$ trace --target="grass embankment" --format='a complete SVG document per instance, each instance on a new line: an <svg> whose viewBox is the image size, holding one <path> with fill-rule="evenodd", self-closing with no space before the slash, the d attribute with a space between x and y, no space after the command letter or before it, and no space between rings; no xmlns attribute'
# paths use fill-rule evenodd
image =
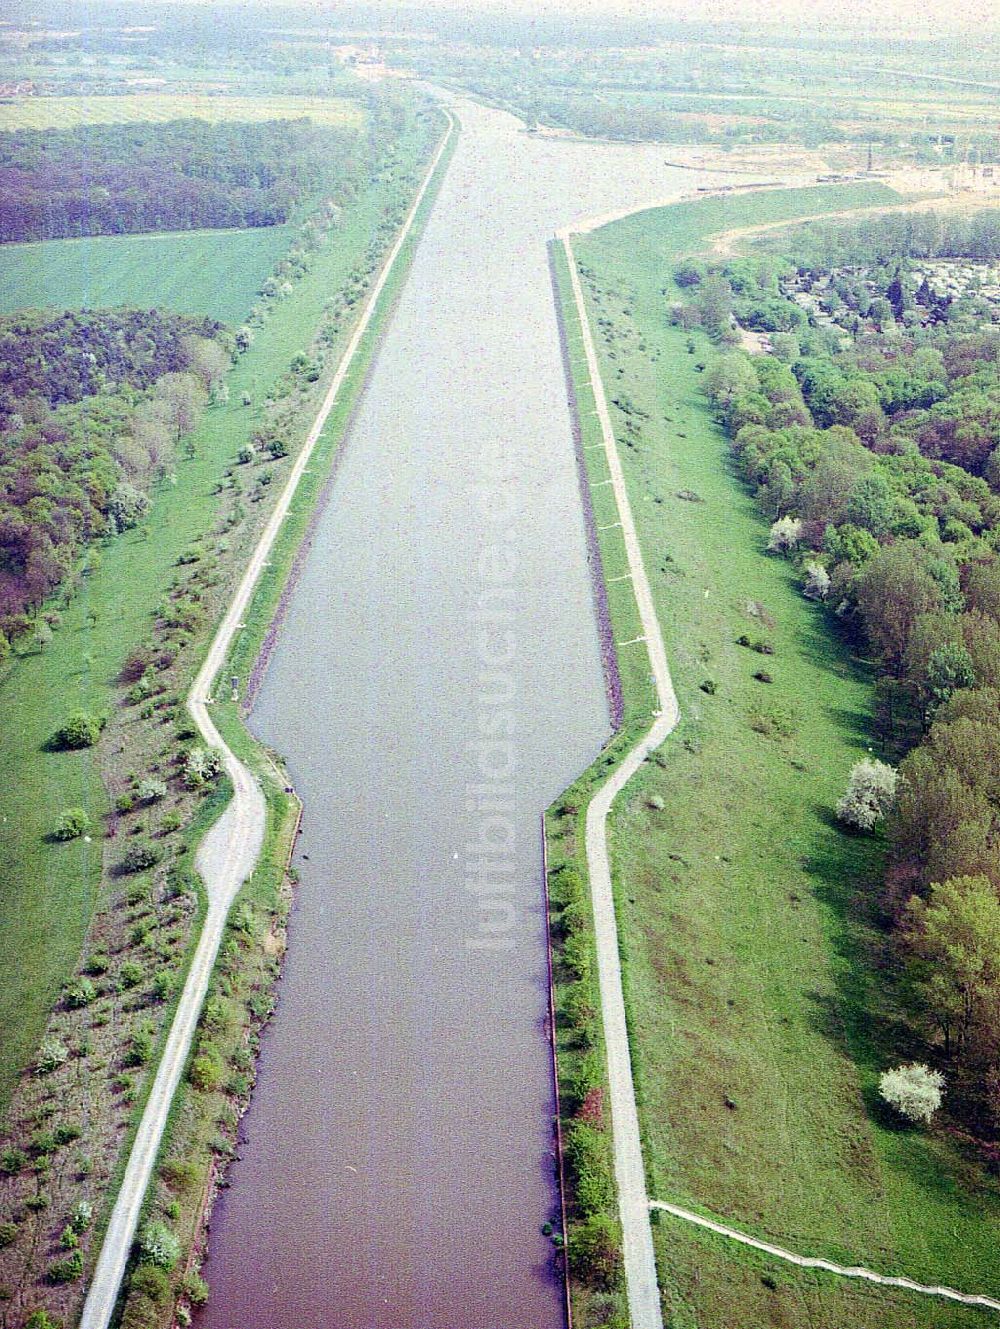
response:
<svg viewBox="0 0 1000 1329"><path fill-rule="evenodd" d="M250 122L307 117L323 124L354 126L361 125L363 113L357 103L343 98L312 96L195 96L179 93L143 93L130 95L96 96L32 97L0 105L0 132L23 130L65 129L98 124L138 123L165 123L172 120L196 118L214 123Z"/></svg>
<svg viewBox="0 0 1000 1329"><path fill-rule="evenodd" d="M193 595L204 604L203 625L184 660L183 677L188 681L271 504L262 502L233 524L241 509L242 482L231 471L236 452L266 419L266 393L288 394L287 364L322 329L312 348L331 372L355 325L349 309L369 277L406 174L397 169L427 151L427 128L411 134L393 173L380 173L290 298L275 303L254 344L229 374L230 404L214 408L194 437L193 459L177 462L176 483L158 495L145 533L109 543L101 565L70 604L46 654L18 659L2 690L30 718L2 755L11 767L37 765L41 744L72 704L108 711L119 699L116 676L127 650L148 636L156 605ZM204 1174L230 1147L226 1137L252 1081L254 1032L269 1012L282 941L285 871L297 809L232 711L223 721L234 748L264 775L270 813L267 838L260 865L240 898L215 978L215 1001L199 1040L210 1045L211 1073L198 1093L185 1091L174 1108L173 1138L184 1165L170 1176L174 1195L161 1194L162 1210L184 1243L190 1242L202 1204ZM44 1015L77 955L99 878L99 845L90 846L89 877L83 877L65 860L48 857L42 834L66 789L95 816L107 809L102 774L115 791L129 776L117 767L129 760L142 767L143 726L155 744L163 742L158 722L177 713L174 704L149 716L119 711L109 731L128 755L100 771L93 760L60 752L58 764L37 766L33 839L29 817L21 818L25 857L16 856L22 909L30 915L38 883L30 856L40 857L50 916L45 930L26 928L33 964L26 974L13 950L5 954L4 995L20 981L20 1001L9 1012L20 1019L21 1051L9 1057L8 1081L35 1044ZM50 1171L49 1203L55 1211L83 1191L99 1210L111 1195L109 1142L103 1141L101 1165L74 1179L72 1159L57 1158L58 1173ZM294 388L295 420L303 438L325 390L323 378ZM62 1032L74 1053L91 1049L90 1025L105 1020L104 1013ZM89 1087L80 1062L84 1120L100 1109L104 1081ZM340 402L357 389L375 341L373 327ZM118 887L103 897L95 928L121 912ZM168 1313L165 1301L160 1312L142 1303L135 1323L156 1322ZM383 292L383 313L404 275L401 265ZM20 1222L46 1233L56 1216L28 1220L26 1207ZM114 1105L119 1114L142 1100L148 1079L132 1098ZM183 836L190 848L207 822L203 816ZM352 291L341 317L330 295ZM326 454L317 454L313 472L332 456L332 420ZM279 483L242 495L252 500L280 489ZM214 528L219 542L211 551L199 539ZM58 909L71 897L77 910L71 919ZM88 1260L96 1253L99 1226L88 1241ZM32 1293L26 1283L17 1290L19 1305ZM21 1117L32 1110L19 1091ZM283 530L282 549L294 525L291 518ZM131 944L127 932L109 951ZM39 1260L47 1257L47 1242L38 1249ZM73 1023L60 1011L54 1020Z"/></svg>
<svg viewBox="0 0 1000 1329"><path fill-rule="evenodd" d="M203 1226L220 1173L233 1151L237 1118L249 1103L259 1032L274 1007L273 984L279 975L289 903L288 866L298 825L300 805L271 756L245 729L245 705L229 698L228 679L235 674L245 684L267 641L281 597L291 592L297 564L314 522L321 512L331 468L363 390L382 331L406 279L413 256L456 144L454 130L359 344L271 553L225 667L213 718L229 747L260 778L269 808L266 835L258 865L236 899L201 1023L193 1057L204 1056L209 1047L226 1071L213 1086L185 1081L177 1093L161 1150L160 1169L147 1197L144 1214L169 1220L181 1240L184 1274L180 1286L188 1301L197 1304L209 1293L199 1276ZM137 1323L173 1323L166 1305L149 1304L140 1267L125 1295L125 1315L135 1314Z"/></svg>
<svg viewBox="0 0 1000 1329"><path fill-rule="evenodd" d="M727 444L701 396L696 362L712 354L708 342L667 325L673 261L698 249L717 231L882 201L888 193L852 187L710 199L638 215L573 242L586 286L620 450L683 715L679 727L618 802L611 827L628 1008L651 1194L717 1215L794 1250L975 1291L996 1292L1000 1203L995 1188L941 1136L898 1130L878 1108L877 1073L901 1055L891 993L878 971L882 939L869 922L864 893L880 872L880 845L841 834L830 815L850 765L867 749L872 686L863 662L850 658L821 610L803 599L787 565L766 555L767 527L729 466ZM654 1228L667 1309L674 1324L956 1325L982 1321L980 1312L792 1270L663 1218ZM605 768L598 762L549 816L550 862L582 862L582 797ZM645 658L636 664L621 650L627 728L648 708ZM596 440L583 359L571 341L571 361L582 403L584 445ZM636 637L634 603L608 586L616 639ZM624 569L612 543L602 550L608 580ZM615 519L600 510L609 487L592 489L599 525ZM736 644L742 635L774 648L767 656Z"/></svg>
<svg viewBox="0 0 1000 1329"><path fill-rule="evenodd" d="M174 232L121 236L100 236L1 246L0 312L8 313L27 307L96 308L126 305L143 308L159 307L173 312L211 316L235 324L244 318L274 264L289 248L295 227L277 226L238 230Z"/></svg>

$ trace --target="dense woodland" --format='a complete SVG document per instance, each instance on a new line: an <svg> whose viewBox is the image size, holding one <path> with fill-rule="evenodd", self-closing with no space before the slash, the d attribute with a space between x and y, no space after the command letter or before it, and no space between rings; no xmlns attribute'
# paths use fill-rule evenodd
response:
<svg viewBox="0 0 1000 1329"><path fill-rule="evenodd" d="M29 616L72 571L86 542L135 526L149 507L149 485L165 474L182 435L191 429L207 397L231 359L218 340L222 330L219 324L152 311L120 310L76 313L14 315L0 319L0 658L8 652L9 642L40 628Z"/></svg>
<svg viewBox="0 0 1000 1329"><path fill-rule="evenodd" d="M287 222L295 205L327 184L334 170L339 176L347 147L357 139L357 130L316 124L306 119L214 124L192 118L170 122L105 125L0 134L0 241L31 241L80 236L205 228L270 226Z"/></svg>
<svg viewBox="0 0 1000 1329"><path fill-rule="evenodd" d="M706 388L731 434L734 458L772 525L771 550L796 562L806 594L829 607L832 627L849 635L877 666L877 726L884 756L899 761L898 797L888 820L888 867L876 906L892 939L891 955L916 1046L946 1073L950 1113L992 1162L1000 1161L1000 503L1000 333L976 292L945 302L926 276L917 284L905 225L890 219L868 224L856 249L853 229L810 231L802 246L783 239L795 262L742 258L712 273L687 264L675 275L695 291L694 307L674 310L679 321L701 321L722 346L740 342L734 314L749 322L755 310L770 309L772 354L727 350L706 371ZM807 252L812 270L831 259L855 265L839 321L819 325L793 299L807 270L795 264ZM965 237L995 234L994 221L960 223L961 233L940 234L937 253L956 253Z"/></svg>

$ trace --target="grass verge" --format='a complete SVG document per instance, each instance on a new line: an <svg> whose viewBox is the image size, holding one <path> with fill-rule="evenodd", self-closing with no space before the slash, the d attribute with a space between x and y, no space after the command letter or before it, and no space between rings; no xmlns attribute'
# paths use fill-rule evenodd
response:
<svg viewBox="0 0 1000 1329"><path fill-rule="evenodd" d="M974 1169L946 1137L899 1130L879 1112L874 1085L887 1060L903 1056L889 985L882 981L883 945L866 908L866 887L880 871L880 844L843 836L829 815L850 766L869 744L871 682L863 662L850 658L816 607L803 600L785 565L765 556L767 529L729 465L726 443L700 393L696 360L711 348L668 324L673 261L704 248L715 232L889 200L877 187L851 187L710 198L638 215L575 241L630 495L682 711L681 724L616 804L610 825L627 1006L651 1194L679 1201L797 1251L993 1294L1000 1201L995 1183ZM769 1266L661 1217L654 1230L671 1324L961 1325L980 1313ZM581 813L588 791L608 766L605 754L548 813L549 864L584 871ZM616 640L634 637L634 605L610 583L618 571L612 547L601 549ZM649 666L621 654L626 729L649 709L642 679ZM586 449L589 393L582 358L571 355ZM767 682L756 679L762 656L736 643L743 635L768 641ZM560 1033L560 1077L573 1073L572 1025ZM591 1324L594 1293L575 1281L582 1322ZM557 968L557 997L563 1010L566 974Z"/></svg>

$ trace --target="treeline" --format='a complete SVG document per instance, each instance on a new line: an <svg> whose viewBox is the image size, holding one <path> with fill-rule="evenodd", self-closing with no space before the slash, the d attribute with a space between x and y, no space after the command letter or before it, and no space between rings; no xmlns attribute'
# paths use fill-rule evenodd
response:
<svg viewBox="0 0 1000 1329"><path fill-rule="evenodd" d="M316 124L306 119L214 124L192 118L164 123L106 125L0 134L0 241L34 241L68 237L202 228L259 227L286 223L296 203L321 189L334 171L339 176L348 147L358 139L357 130Z"/></svg>
<svg viewBox="0 0 1000 1329"><path fill-rule="evenodd" d="M1000 329L936 325L905 331L893 322L882 332L869 323L845 346L842 329L796 323L796 330L773 335L774 355L725 352L706 370L705 386L732 438L733 456L772 525L770 549L796 561L806 595L826 604L842 630L855 634L876 665L877 727L886 753L900 760L897 802L888 822L889 866L877 903L889 929L915 1039L947 1073L950 1115L993 1162L1000 1158L1000 556ZM766 259L758 275L766 299L781 300L773 263ZM724 268L712 276L715 303L731 275ZM732 275L744 282L748 263L743 260Z"/></svg>
<svg viewBox="0 0 1000 1329"><path fill-rule="evenodd" d="M968 215L939 213L934 211L889 213L852 222L834 221L812 221L796 229L793 243L794 263L798 268L828 270L841 264L880 263L895 259L966 258L981 261L993 261L1000 257L1000 209L985 209ZM792 249L787 233L760 237L761 249L784 255Z"/></svg>
<svg viewBox="0 0 1000 1329"><path fill-rule="evenodd" d="M193 428L210 392L217 389L231 358L219 339L222 327L214 322L149 311L123 310L7 317L0 320L0 657L6 656L11 641L44 631L30 616L74 571L86 543L137 525L149 508L149 484L165 473L184 434Z"/></svg>

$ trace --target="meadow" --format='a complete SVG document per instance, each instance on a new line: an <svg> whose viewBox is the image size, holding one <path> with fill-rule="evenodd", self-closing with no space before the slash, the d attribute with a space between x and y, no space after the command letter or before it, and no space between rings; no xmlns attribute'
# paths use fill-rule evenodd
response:
<svg viewBox="0 0 1000 1329"><path fill-rule="evenodd" d="M187 94L142 93L131 95L95 97L76 96L54 97L32 97L0 104L0 131L62 129L88 125L136 122L160 123L183 118L196 118L216 122L247 122L308 117L322 124L353 126L362 124L363 113L356 103L344 99L314 96L258 96L252 97Z"/></svg>
<svg viewBox="0 0 1000 1329"><path fill-rule="evenodd" d="M707 340L668 325L672 265L722 229L891 200L868 186L753 195L691 203L639 215L576 240L609 399L616 399L616 432L682 711L681 724L617 803L611 829L630 1027L651 1195L709 1213L799 1252L996 1295L1000 1188L967 1160L945 1133L901 1129L878 1105L877 1074L915 1051L902 1038L884 965L883 940L866 904L866 890L878 879L882 850L878 839L846 837L831 816L851 764L870 749L871 679L864 661L854 658L815 605L804 600L785 563L766 556L768 528L729 464L727 443L701 393L699 367L714 353ZM982 1321L979 1313L792 1270L691 1230L663 1215L654 1227L664 1298L673 1325L955 1326ZM649 716L650 696L646 668L621 652L628 731ZM635 637L632 598L619 583L609 586L616 639ZM566 814L551 822L555 855L579 850L579 835ZM586 448L594 429L581 357L572 351ZM613 529L601 549L607 579L622 571ZM607 489L593 489L598 526L614 519L601 511ZM774 654L763 656L737 642L764 638ZM590 481L604 478L595 460Z"/></svg>
<svg viewBox="0 0 1000 1329"><path fill-rule="evenodd" d="M291 229L283 226L237 230L214 230L66 239L3 246L0 276L0 313L27 307L92 308L121 306L156 307L179 313L210 315L225 322L239 323L246 317L263 281L290 244Z"/></svg>
<svg viewBox="0 0 1000 1329"><path fill-rule="evenodd" d="M66 713L76 708L108 712L117 700L116 676L128 651L149 635L152 612L176 573L178 558L215 522L221 506L216 487L252 431L263 423L265 394L319 327L332 292L343 290L365 258L386 206L399 192L390 180L379 180L358 199L331 243L317 254L315 264L288 299L275 302L268 321L228 376L229 402L211 407L193 437L193 455L177 459L173 481L161 485L144 526L104 545L98 565L62 612L62 622L46 650L20 656L0 676L0 706L12 722L5 726L0 745L0 815L4 892L0 900L0 1024L6 1035L0 1048L0 1108L5 1103L19 1070L37 1044L53 1001L75 962L94 906L100 874L101 840L54 846L47 838L62 807L85 806L95 820L108 809L101 774L91 753L49 752L46 743ZM118 302L140 303L140 296L121 279ZM412 139L401 146L410 160L422 145ZM252 399L251 407L242 406L244 393ZM148 237L152 245L165 243L160 237ZM59 246L92 242L64 241Z"/></svg>

